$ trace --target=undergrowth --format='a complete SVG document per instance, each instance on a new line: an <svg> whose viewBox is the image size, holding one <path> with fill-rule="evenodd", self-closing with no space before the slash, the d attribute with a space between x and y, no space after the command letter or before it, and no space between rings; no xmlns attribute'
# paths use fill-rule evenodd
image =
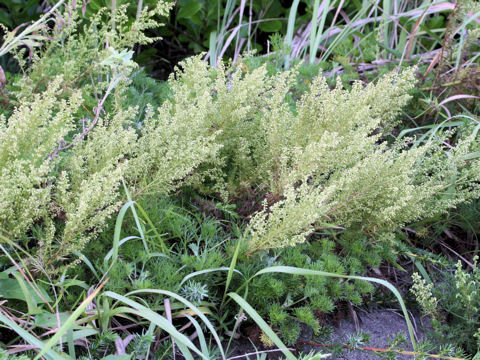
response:
<svg viewBox="0 0 480 360"><path fill-rule="evenodd" d="M20 349L38 359L133 359L166 358L180 352L185 358L226 359L238 338L254 323L261 346L276 346L291 360L303 327L311 328L315 337L329 332L324 320L341 302L351 307L369 303L377 283L388 288L405 316L414 356L428 356L418 343L401 293L386 280L363 275L379 272L383 263L402 269L400 261L409 258L431 285L414 276L413 294L432 321L436 337L474 356L478 350L478 269L475 257L468 272L459 264L455 273L433 284L420 260L436 265L449 263L413 246L428 248L433 233L436 247L440 235L455 240L444 224L459 226L474 237L478 225L471 208L478 205L480 173L477 108L452 104L458 99L475 101L475 96L461 94L436 102L417 88L419 67L385 67L381 76L359 75L346 59L355 40L353 34L331 48L336 63L342 64L342 77L331 76L338 64L286 61L287 48L281 38L272 37L275 53L265 60L248 54L230 62L216 59L211 67L201 55L182 60L166 82L156 82L132 60L135 45L147 46L158 39L149 36L172 6L161 1L153 8L138 6L139 13L131 20L128 5L110 6L86 17L74 1L64 6L60 3L23 32L7 32L0 53L12 53L22 71L1 80L0 151L0 288L0 321L11 333L1 343L0 358L16 359L2 350ZM460 19L477 7L462 2L450 20L452 28L465 26L461 44L454 45L456 30L446 35L452 47L438 58L439 67L457 67L474 46L475 26ZM373 58L371 38L355 48L354 56ZM430 65L423 78L434 94L440 82L427 77ZM453 299L446 291L453 283L458 293ZM430 124L418 119L434 113ZM458 69L455 81L466 76ZM307 354L305 360L324 356Z"/></svg>

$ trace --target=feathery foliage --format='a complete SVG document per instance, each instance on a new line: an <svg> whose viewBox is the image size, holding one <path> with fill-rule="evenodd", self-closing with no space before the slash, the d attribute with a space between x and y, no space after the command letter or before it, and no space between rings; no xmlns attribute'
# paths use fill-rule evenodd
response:
<svg viewBox="0 0 480 360"><path fill-rule="evenodd" d="M391 73L377 83L364 87L357 81L350 90L345 90L339 82L333 90L329 88L325 79L320 76L313 81L308 91L296 102L291 96L290 91L296 77L296 70L268 77L263 66L248 73L240 64L228 70L221 64L212 78L212 73L199 59L184 64L183 77L190 75L203 88L195 92L214 94L211 101L216 105L216 113L205 117L205 125L222 131L217 140L223 146L220 151L222 170L215 180L220 187L225 180L228 193L234 194L244 187L259 188L274 199L273 204L264 203L264 209L254 215L249 225L248 234L252 250L289 246L302 242L315 230L333 227L355 229L359 232L379 239L406 224L444 212L462 202L477 196L478 161L468 161L466 155L473 150L475 138L460 134L456 148L446 150L441 141L450 134L443 134L411 149L399 142L386 142L386 136L396 123L396 116L409 99L408 93L415 85L413 68L400 74ZM218 174L218 167L206 170ZM233 111L227 104L235 103Z"/></svg>
<svg viewBox="0 0 480 360"><path fill-rule="evenodd" d="M69 15L70 27L60 30L56 28L51 31L58 36L34 57L32 65L17 82L18 90L11 98L19 103L12 115L1 119L1 154L0 229L27 247L30 232L34 231L38 265L50 271L60 272L62 268L53 268L79 251L105 227L106 220L121 206L119 186L124 179L134 190L136 195L147 190L164 194L176 188L203 162L212 158L219 146L213 142L216 133L203 126L204 112L200 104L208 105L208 97L197 96L197 101L188 101L189 84L172 86L178 93L158 109L148 108L141 121L137 121L138 108L124 106L124 98L136 65L130 59L131 53L127 50L117 51L139 42L145 44L153 40L143 35L143 31L159 24L151 18L168 10L169 5L161 3L153 10L144 9L141 16L132 24L128 23L123 6L110 18L116 25L114 29L101 17L109 15L100 11L81 32L76 31L82 22L75 11ZM95 107L92 113L88 110L88 106ZM110 45L105 49L100 46L105 43Z"/></svg>

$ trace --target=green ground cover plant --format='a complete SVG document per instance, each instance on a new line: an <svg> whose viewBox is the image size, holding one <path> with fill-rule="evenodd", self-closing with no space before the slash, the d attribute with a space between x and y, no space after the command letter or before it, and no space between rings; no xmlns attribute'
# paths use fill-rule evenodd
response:
<svg viewBox="0 0 480 360"><path fill-rule="evenodd" d="M479 272L477 264L478 257L475 256L470 273L462 269L462 264L458 261L455 274L448 274L447 278L442 282L437 284L431 283L427 284L426 280L422 279L418 273L413 274L414 287L413 285L412 290L425 315L432 315L432 325L434 329L434 336L440 338L442 342L454 345L459 349L465 349L467 353L477 354L479 348L478 307L478 297L474 295L478 292L479 280ZM451 286L457 291L454 293L445 290Z"/></svg>
<svg viewBox="0 0 480 360"><path fill-rule="evenodd" d="M180 354L185 358L222 359L232 357L236 341L254 323L262 346L274 346L288 359L319 359L328 355L299 353L297 346L302 329L309 327L317 337L331 330L321 321L341 303L359 307L375 296L375 284L387 287L405 317L414 354L427 357L430 350L447 359L477 355L478 305L474 296L478 286L476 261L472 261L470 274L459 265L453 278L440 274L438 283L426 287L416 275L412 290L420 306L432 316L437 341L448 341L453 347L440 349L417 343L403 294L386 280L369 276L386 263L404 270L400 262L408 258L430 283L428 272L440 263L451 268L449 259L439 259L432 246L442 246L441 236L456 240L445 224L476 234L471 208L478 202L480 169L476 94L456 94L432 103L435 92L447 82L448 75L438 72L436 78L416 78L434 65L385 67L371 76L360 75L345 58L364 55L372 46L368 37L357 43L358 32L336 31L335 19L325 11L311 20L310 45L295 55L293 32L296 1L291 8L286 38L271 37L275 52L266 58L235 54L235 60L222 60L213 36L210 52L184 59L165 82L155 81L134 60L134 53L157 42L158 28L173 6L168 2L128 4L112 2L106 6L59 2L34 24L5 34L0 54L16 61L20 71L5 66L0 121L0 283L0 358L21 359L17 352L36 359L164 359ZM453 10L442 42L425 30L431 38L418 38L418 46L445 49L437 59L439 71L455 69L459 79L475 71L476 32L476 3L465 1ZM395 27L384 19L379 22L376 54L390 54L409 45L409 39L394 36ZM338 34L317 60L318 47L330 36L321 30L332 21L329 30ZM441 282L454 283L461 295L454 299L444 295ZM227 21L236 7L230 1L217 21ZM372 10L353 3L345 6L354 14ZM332 3L312 1L313 14ZM186 14L197 6L192 1L175 14ZM418 89L420 81L430 82L431 93ZM418 26L414 18L402 20L402 26ZM426 114L435 114L420 124L414 122ZM269 355L254 351L256 359ZM430 11L423 5L413 11ZM450 9L447 4L433 9Z"/></svg>

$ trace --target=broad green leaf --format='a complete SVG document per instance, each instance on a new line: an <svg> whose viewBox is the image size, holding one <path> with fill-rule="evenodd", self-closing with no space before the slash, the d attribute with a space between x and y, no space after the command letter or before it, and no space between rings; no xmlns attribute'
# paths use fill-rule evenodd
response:
<svg viewBox="0 0 480 360"><path fill-rule="evenodd" d="M19 326L1 313L0 314L0 322L8 326L12 330L14 331L26 342L37 347L39 349L44 349L44 356L47 360L51 360L70 359L69 357L63 357L58 353L50 349L51 348L45 349L45 347L45 343L38 339L28 332Z"/></svg>
<svg viewBox="0 0 480 360"><path fill-rule="evenodd" d="M2 9L0 9L0 23L1 23L8 27L12 27L13 24L11 20L10 15L9 13Z"/></svg>
<svg viewBox="0 0 480 360"><path fill-rule="evenodd" d="M180 7L179 11L177 15L177 19L181 19L184 18L188 19L194 16L202 7L201 3L195 0L192 0L185 4L178 7Z"/></svg>
<svg viewBox="0 0 480 360"><path fill-rule="evenodd" d="M278 20L273 20L269 21L261 22L259 25L259 27L262 31L267 32L277 32L281 30L282 26L282 22Z"/></svg>
<svg viewBox="0 0 480 360"><path fill-rule="evenodd" d="M22 301L26 301L25 296L17 280L9 278L5 279L0 278L0 298L21 300ZM52 301L48 294L44 290L40 288L40 290L44 299L41 298L29 284L26 284L27 290L33 300L38 304L40 304Z"/></svg>

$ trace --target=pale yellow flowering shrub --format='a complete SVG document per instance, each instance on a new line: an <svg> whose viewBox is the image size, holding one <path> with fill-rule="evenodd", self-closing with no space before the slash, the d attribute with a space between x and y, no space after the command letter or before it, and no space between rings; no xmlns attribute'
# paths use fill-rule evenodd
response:
<svg viewBox="0 0 480 360"><path fill-rule="evenodd" d="M32 226L45 229L39 233L38 263L50 270L53 264L79 250L104 226L107 218L117 211L120 204L118 188L127 168L128 161L127 156L131 153L137 136L134 130L126 126L126 121L134 115L134 111L117 111L110 120L108 117L101 118L91 132L84 137L79 137L77 142L70 140L72 146L68 148L66 139L75 128L75 124L79 119L76 114L83 99L76 93L67 100L59 100L59 87L63 78L59 77L52 82L44 93L35 97L31 103L24 103L15 109L14 113L7 119L2 119L3 123L0 132L0 167L2 172L0 198L0 228L3 233L11 238L21 240ZM63 222L62 226L55 226L59 219ZM62 147L62 151L56 152L57 147Z"/></svg>
<svg viewBox="0 0 480 360"><path fill-rule="evenodd" d="M57 94L63 78L57 77L44 94L35 96L31 102L18 107L8 119L0 117L0 228L9 235L19 237L36 221L45 216L50 199L51 185L51 173L57 163L57 159L48 159L57 145L58 140L63 138L72 128L73 118L81 103L78 93L74 93L69 100L58 101Z"/></svg>
<svg viewBox="0 0 480 360"><path fill-rule="evenodd" d="M265 112L263 128L269 138L267 144L270 157L278 160L266 175L270 178L282 180L287 177L299 180L315 168L316 175L327 174L351 166L375 150L374 146L381 136L380 127L391 126L396 115L409 98L407 91L413 87L413 69L398 75L390 74L376 84L369 84L364 88L359 82L355 83L350 91L344 89L339 81L334 89L330 90L324 78L320 76L313 80L310 90L296 103L295 113L284 107L280 114L278 110L279 106ZM270 187L280 192L285 184L277 183ZM296 154L292 159L288 157L287 153ZM280 95L277 104L282 101ZM300 161L298 153L302 153Z"/></svg>
<svg viewBox="0 0 480 360"><path fill-rule="evenodd" d="M366 87L356 82L349 91L339 83L331 90L321 75L315 79L306 93L296 103L289 98L297 76L296 70L269 76L264 66L251 71L243 66L221 64L214 70L198 56L184 61L168 81L171 96L158 107L148 106L146 112L139 114L137 107L126 106L126 94L135 65L130 59L133 43L150 43L142 31L158 24L150 18L170 8L160 3L155 10L145 10L136 22L129 24L122 6L114 16L115 27L101 22L103 11L78 36L73 25L59 34L34 60L32 67L18 83L17 106L12 115L0 120L0 231L26 247L29 233L35 232L37 265L53 272L60 272L62 263L75 264L74 255L105 228L106 223L122 204L121 185L123 180L135 198L144 194L168 194L184 185L192 185L205 192L219 194L225 199L239 194L245 188L252 188L277 200L252 216L246 233L251 251L294 245L305 241L313 232L327 228L352 229L371 238L385 238L404 224L442 212L478 195L479 162L468 158L475 136L460 137L455 148L446 153L440 141L432 141L413 148L383 141L396 122L396 117L409 98L408 92L414 85L414 69L393 73ZM72 15L72 24L79 19Z"/></svg>
<svg viewBox="0 0 480 360"><path fill-rule="evenodd" d="M274 86L276 79L267 77L265 65L251 72L246 72L240 67L230 66L220 63L217 69L211 69L201 57L197 56L182 62L180 71L170 77L169 83L173 94L169 105L172 109L161 108L166 113L176 112L183 113L183 118L191 118L195 117L200 125L192 128L197 132L215 136L218 152L207 167L203 167L191 181L200 187L205 178L209 182L208 187L202 187L207 192L217 192L226 198L228 194L236 191L243 181L248 182L254 181L258 171L258 164L252 153L252 149L261 147L263 133L259 130L264 104ZM232 179L227 173L229 169L239 169L239 176Z"/></svg>
<svg viewBox="0 0 480 360"><path fill-rule="evenodd" d="M290 186L286 188L283 199L273 204L269 209L264 202L264 208L253 216L250 222L247 230L250 236L249 241L249 247L250 251L287 246L292 246L304 242L307 236L311 234L315 229L314 225L326 217L324 204L328 201L330 193L335 189L329 189L329 191L323 191L319 188L308 186L306 182L296 188ZM322 224L328 227L328 224Z"/></svg>
<svg viewBox="0 0 480 360"><path fill-rule="evenodd" d="M249 71L242 66L220 64L218 69L211 69L199 57L183 62L181 71L169 80L173 96L160 110L182 133L189 134L189 129L212 141L208 159L189 180L205 191L217 191L226 197L239 194L244 187L258 189L278 201L253 215L247 230L251 251L293 245L304 241L315 230L327 228L352 229L371 237L383 236L411 222L446 211L462 201L478 196L478 189L473 185L478 177L478 162L467 162L461 159L471 150L472 138L461 139L448 156L439 139L411 149L401 144L388 145L383 139L397 122L397 115L411 97L407 94L415 85L414 69L388 74L376 83L364 86L357 81L350 90L345 90L340 82L331 90L322 76L315 78L309 89L294 105L287 99L297 77L296 69L269 77L264 67ZM147 119L147 129L142 152L146 158L152 143L164 143L151 129ZM155 159L163 158L168 165L172 158L166 149L160 147L161 155L153 155ZM134 165L138 174L147 174L140 166ZM178 135L163 131L171 138L177 139ZM177 165L180 172L193 170ZM158 183L169 180L166 172ZM194 156L196 150L190 150L187 156ZM148 167L149 159L140 161Z"/></svg>
<svg viewBox="0 0 480 360"><path fill-rule="evenodd" d="M104 67L98 65L104 60L110 56L110 49L123 50L133 48L135 44L146 45L158 39L148 36L145 31L162 25L156 18L167 15L174 4L158 0L154 8L144 7L139 17L132 21L127 16L127 5L120 5L113 14L110 8L102 8L94 15L89 16L88 21L84 22L79 7L78 1L70 1L67 8L63 8L63 13L58 16L57 21L50 35L51 39L40 52L33 53L33 65L23 70L29 74L16 82L20 89L16 94L19 102L23 100L28 101L33 93L37 92L53 78L59 75L63 76L62 88L66 90L71 89L81 89L85 100L105 90L109 84ZM116 24L112 27L112 22Z"/></svg>
<svg viewBox="0 0 480 360"><path fill-rule="evenodd" d="M395 124L395 117L409 99L408 92L414 85L413 68L398 75L393 73L388 75L375 84L370 84L364 87L357 83L348 91L339 84L331 91L321 77L314 80L309 91L297 103L294 110L288 108L281 100L287 81L282 82L282 86L271 98L272 103L265 109L262 126L265 142L261 148L263 155L259 165L265 188L280 197L280 201L254 215L247 230L247 236L252 250L289 246L303 242L313 231L334 227L341 229L353 229L374 239L382 234L395 231L406 224L444 212L461 202L479 196L477 183L479 178L479 161L466 161L465 157L472 149L473 137L461 139L448 155L441 145L441 141L432 141L412 149L396 144L388 146L382 139L382 134Z"/></svg>
<svg viewBox="0 0 480 360"><path fill-rule="evenodd" d="M438 310L438 300L432 293L433 287L432 283L428 284L424 279L423 280L417 272L412 275L413 284L410 290L413 294L421 307L423 315L435 315Z"/></svg>
<svg viewBox="0 0 480 360"><path fill-rule="evenodd" d="M12 115L0 120L0 232L21 245L28 246L28 233L34 230L36 243L31 251L36 255L35 265L53 273L57 273L77 262L73 256L104 229L108 219L117 212L123 201L120 190L123 179L134 196L148 192L164 194L175 189L194 174L203 161L215 163L216 153L221 146L213 140L219 131L210 131L211 117L215 110L205 93L186 94L191 91L189 83L182 85L180 80L171 79L172 88L176 94L156 110L150 109L138 126L134 123L139 109L124 107L125 91L135 65L129 60L130 54L127 50L118 51L111 45L129 47L137 42L148 43L149 39L143 35L142 31L158 24L150 18L168 10L169 6L160 2L155 10L146 10L133 25L128 24L123 6L115 16L115 30L100 21L102 11L81 36L75 32L75 14L70 19L73 25L62 33L39 54L25 76L17 84L20 89L17 93L18 105ZM90 104L96 104L92 111L85 112L87 97Z"/></svg>
<svg viewBox="0 0 480 360"><path fill-rule="evenodd" d="M191 72L169 80L172 96L157 109L148 109L145 119L140 125L140 131L141 135L136 146L135 155L129 166L128 176L142 193L161 192L165 193L179 187L188 176L193 174L199 165L206 161L215 162L217 152L221 146L214 141L219 132L210 128L211 120L215 112L215 108L209 88L206 84L210 81L207 77L202 77L206 65L202 62L191 59L186 61L185 66L189 67Z"/></svg>

